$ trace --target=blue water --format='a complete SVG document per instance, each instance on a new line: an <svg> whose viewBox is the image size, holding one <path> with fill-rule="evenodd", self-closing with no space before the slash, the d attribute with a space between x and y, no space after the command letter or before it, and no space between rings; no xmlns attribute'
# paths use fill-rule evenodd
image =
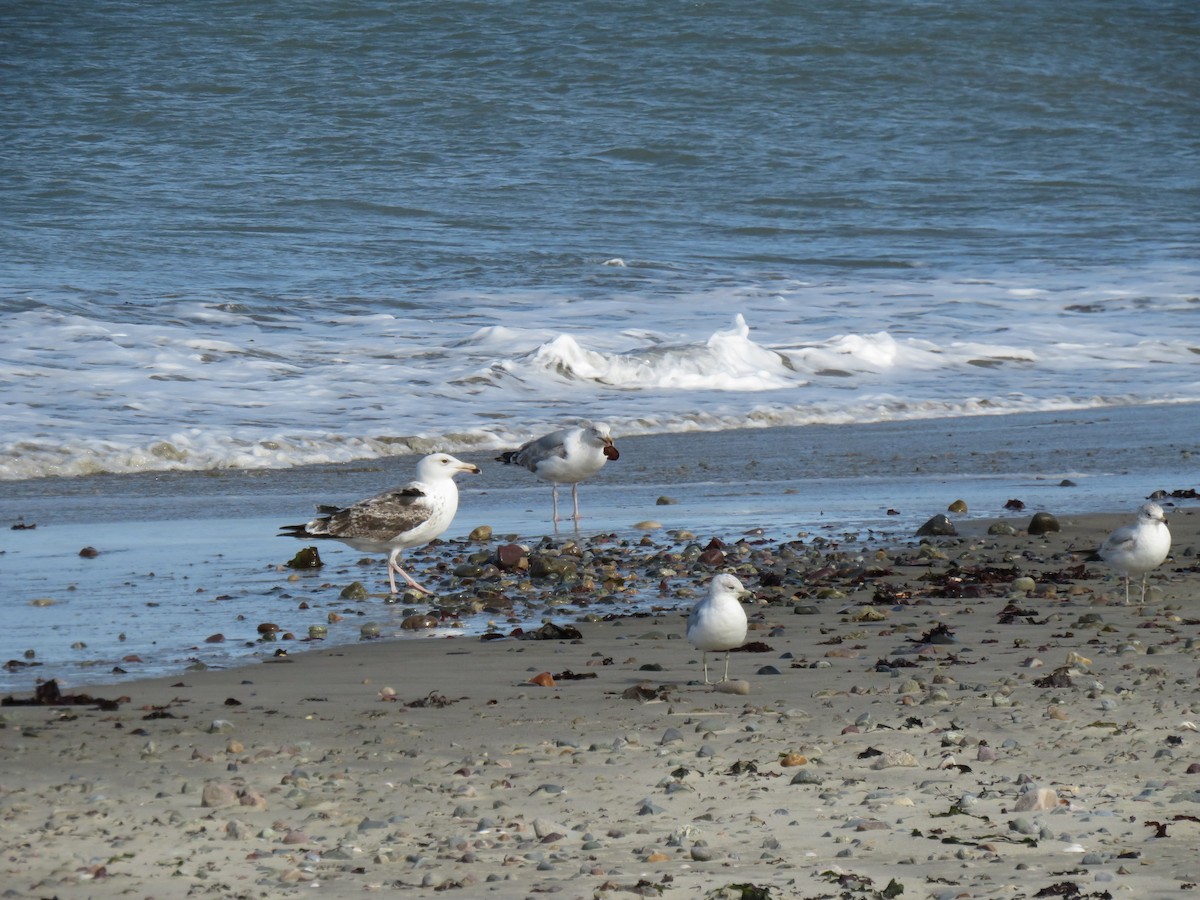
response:
<svg viewBox="0 0 1200 900"><path fill-rule="evenodd" d="M456 451L504 446L566 419L604 418L618 435L1082 408L1200 400L1200 7L1193 2L887 2L439 2L79 3L6 3L0 28L0 387L0 478L327 463L443 447Z"/></svg>

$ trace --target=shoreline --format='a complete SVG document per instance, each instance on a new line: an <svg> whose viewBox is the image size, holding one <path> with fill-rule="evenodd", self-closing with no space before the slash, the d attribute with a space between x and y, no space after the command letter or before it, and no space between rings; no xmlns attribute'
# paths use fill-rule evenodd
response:
<svg viewBox="0 0 1200 900"><path fill-rule="evenodd" d="M135 676L182 669L193 658L218 666L261 651L255 626L274 622L303 639L310 627L325 625L336 643L357 642L359 625L372 620L392 634L409 615L451 610L450 627L481 631L494 615L484 612L497 588L510 594L521 625L538 625L554 593L544 581L514 592L511 584L453 576L455 569L509 541L536 550L549 537L559 548L577 542L678 553L690 543L747 540L876 547L910 542L918 526L957 499L967 500L969 513L952 516L964 534L996 518L1010 519L1019 530L1034 511L1047 510L1065 520L1111 512L1114 527L1153 490L1191 488L1190 445L1174 432L1184 427L1172 410L1145 408L1126 411L1128 418L1040 415L941 423L937 433L908 423L816 429L773 429L618 440L623 456L582 487L583 531L549 529L549 489L525 472L479 457L485 475L463 481L459 514L443 544L407 555L440 590L434 600L380 604L382 562L331 542L321 545L322 571L292 574L283 566L305 543L276 538L279 524L303 518L316 502L348 502L411 477L412 459L286 472L103 477L52 484L0 485L0 514L38 527L0 538L9 590L10 626L0 638L0 659L21 661L31 650L42 674L72 684L93 678L90 669L121 667ZM660 602L653 581L643 576L618 591L602 591L619 615ZM0 690L27 688L36 671L0 672ZM338 592L358 580L372 596L366 603L342 602ZM484 524L495 529L491 543L467 543L468 532ZM1027 512L1014 515L1003 508L1013 497L1025 500ZM85 547L95 547L96 557L80 557Z"/></svg>
<svg viewBox="0 0 1200 900"><path fill-rule="evenodd" d="M784 547L750 541L721 568L753 569L750 640L770 649L732 655L738 693L717 692L699 683L699 656L683 639L686 605L670 613L578 624L579 639L371 641L233 667L86 688L92 695L123 699L115 710L63 704L0 707L0 743L8 763L0 793L6 881L69 899L131 890L160 898L290 896L314 889L334 898L393 888L426 897L452 890L503 896L621 897L660 889L690 896L732 884L754 884L776 897L874 896L893 882L917 896L1027 897L1071 882L1081 898L1116 891L1142 897L1173 896L1200 877L1193 848L1200 835L1200 701L1193 684L1200 653L1200 621L1190 609L1199 587L1200 507L1173 512L1174 557L1155 572L1147 606L1120 606L1120 581L1090 562L1081 574L1079 545L1098 543L1114 517L1084 517L1045 537L974 534L868 554L831 547L786 558ZM557 676L553 687L530 683L540 672ZM697 568L687 576L698 592L706 579Z"/></svg>

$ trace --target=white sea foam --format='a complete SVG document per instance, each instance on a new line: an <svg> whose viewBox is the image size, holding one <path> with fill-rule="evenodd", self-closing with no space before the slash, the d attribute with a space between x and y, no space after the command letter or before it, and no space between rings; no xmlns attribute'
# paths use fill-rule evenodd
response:
<svg viewBox="0 0 1200 900"><path fill-rule="evenodd" d="M118 307L95 317L25 306L2 316L0 362L5 428L0 450L0 477L10 479L103 472L282 467L425 451L500 447L567 420L603 418L620 434L938 417L1200 399L1194 303L1181 291L1157 287L1153 333L1146 326L1146 285L1094 311L1084 289L1008 286L985 282L878 286L741 290L734 310L724 289L671 301L635 294L602 300L547 296L462 298L443 316L428 308L405 315L379 312L256 315L227 304L167 302L152 314Z"/></svg>

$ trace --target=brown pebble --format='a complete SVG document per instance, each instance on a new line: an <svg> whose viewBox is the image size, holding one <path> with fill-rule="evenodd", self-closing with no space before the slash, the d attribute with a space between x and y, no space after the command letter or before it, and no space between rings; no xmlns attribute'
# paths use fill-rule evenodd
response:
<svg viewBox="0 0 1200 900"><path fill-rule="evenodd" d="M529 561L524 548L517 544L509 543L498 547L496 551L496 564L501 570L510 571L528 567Z"/></svg>
<svg viewBox="0 0 1200 900"><path fill-rule="evenodd" d="M225 636L221 633L215 633L205 638L205 643L223 643L225 640Z"/></svg>
<svg viewBox="0 0 1200 900"><path fill-rule="evenodd" d="M1200 763L1193 763L1186 769L1187 774L1200 774Z"/></svg>
<svg viewBox="0 0 1200 900"><path fill-rule="evenodd" d="M245 788L237 792L240 806L261 810L265 810L269 807L263 794L258 790L251 788Z"/></svg>
<svg viewBox="0 0 1200 900"><path fill-rule="evenodd" d="M528 683L546 687L555 687L556 683L550 672L542 672L530 679Z"/></svg>
<svg viewBox="0 0 1200 900"><path fill-rule="evenodd" d="M85 558L94 558L98 556L99 552L96 548L89 546L82 548L79 552L79 556Z"/></svg>
<svg viewBox="0 0 1200 900"><path fill-rule="evenodd" d="M405 618L401 623L401 628L407 630L421 630L436 627L438 624L438 618L429 614L418 614Z"/></svg>

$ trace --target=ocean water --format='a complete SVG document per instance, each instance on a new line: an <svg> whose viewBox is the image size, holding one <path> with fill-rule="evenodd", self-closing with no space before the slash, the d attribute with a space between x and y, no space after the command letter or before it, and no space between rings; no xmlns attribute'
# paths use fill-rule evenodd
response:
<svg viewBox="0 0 1200 900"><path fill-rule="evenodd" d="M0 386L0 478L11 480L104 473L270 468L383 457L435 447L464 452L504 446L567 420L605 419L617 435L946 417L1200 400L1200 14L1195 2L835 0L790 3L323 0L319 2L43 2L5 4L0 33Z"/></svg>

